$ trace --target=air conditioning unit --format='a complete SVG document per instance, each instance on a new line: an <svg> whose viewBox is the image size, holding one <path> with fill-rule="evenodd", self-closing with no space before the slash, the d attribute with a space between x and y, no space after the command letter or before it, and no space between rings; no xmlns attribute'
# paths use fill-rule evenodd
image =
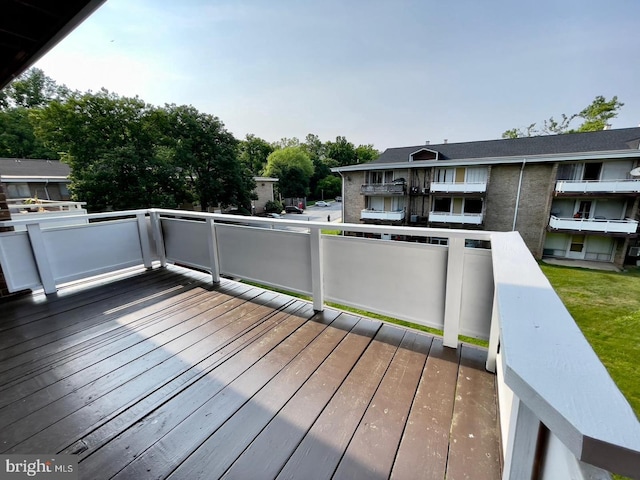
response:
<svg viewBox="0 0 640 480"><path fill-rule="evenodd" d="M423 188L422 191L423 194L427 194L429 193L429 189L427 188Z"/></svg>
<svg viewBox="0 0 640 480"><path fill-rule="evenodd" d="M629 249L629 253L628 255L632 257L640 257L640 247L632 247L630 248Z"/></svg>
<svg viewBox="0 0 640 480"><path fill-rule="evenodd" d="M415 186L411 187L411 193L414 194L418 194L419 192L419 188Z"/></svg>

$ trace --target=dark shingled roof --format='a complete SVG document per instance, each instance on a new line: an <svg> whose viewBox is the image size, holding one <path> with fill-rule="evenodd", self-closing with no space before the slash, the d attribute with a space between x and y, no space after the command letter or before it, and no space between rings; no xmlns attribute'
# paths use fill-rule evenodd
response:
<svg viewBox="0 0 640 480"><path fill-rule="evenodd" d="M458 160L476 158L485 158L544 155L596 152L619 150L638 150L640 143L640 128L628 128L624 129L606 130L592 132L543 136L458 143L422 145L387 149L378 159L371 163L386 163L407 162L411 153L424 149L433 150L439 153L438 160Z"/></svg>
<svg viewBox="0 0 640 480"><path fill-rule="evenodd" d="M52 177L56 177L60 176L65 177L69 176L71 171L69 166L57 160L27 159L0 158L0 175L15 176L29 176Z"/></svg>

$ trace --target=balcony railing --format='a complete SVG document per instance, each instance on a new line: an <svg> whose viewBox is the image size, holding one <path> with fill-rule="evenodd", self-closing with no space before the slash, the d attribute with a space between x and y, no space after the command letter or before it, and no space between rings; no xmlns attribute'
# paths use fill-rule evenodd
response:
<svg viewBox="0 0 640 480"><path fill-rule="evenodd" d="M395 221L400 221L404 220L405 216L405 210L387 211L383 211L367 209L361 210L361 220L372 220Z"/></svg>
<svg viewBox="0 0 640 480"><path fill-rule="evenodd" d="M473 225L481 225L483 221L483 214L462 213L456 214L457 213L434 212L429 212L429 222L448 223L464 224Z"/></svg>
<svg viewBox="0 0 640 480"><path fill-rule="evenodd" d="M430 188L432 192L453 193L482 193L486 192L486 182L462 182L458 183L436 182L432 182Z"/></svg>
<svg viewBox="0 0 640 480"><path fill-rule="evenodd" d="M7 203L12 216L16 220L22 218L26 215L32 221L44 218L51 219L57 217L62 217L58 222L48 222L43 224L43 228L48 228L58 226L83 224L88 222L84 216L88 213L84 208L87 202L57 201L40 200L36 203L25 203L25 199L8 199ZM14 230L26 230L25 225L17 225Z"/></svg>
<svg viewBox="0 0 640 480"><path fill-rule="evenodd" d="M550 218L549 225L552 229L585 232L617 233L636 234L638 226L638 221L631 219L617 220L613 220L593 218L560 218L553 215Z"/></svg>
<svg viewBox="0 0 640 480"><path fill-rule="evenodd" d="M85 215L88 224L41 229L48 219L3 221L0 226L26 225L26 231L0 233L0 262L10 291L39 287L52 294L59 283L138 265L151 266L173 262L209 271L214 283L224 274L313 296L313 308L322 311L326 300L444 330L443 343L457 349L459 334L488 339L487 370L497 372L503 447L503 479L531 478L538 464L551 471L549 478L603 478L600 468L636 478L640 469L640 423L539 268L518 233L313 222L252 217L251 223L272 229L246 226L247 217L153 209ZM324 227L366 234L447 238L448 246L320 234ZM491 241L491 250L464 247L467 240Z"/></svg>
<svg viewBox="0 0 640 480"><path fill-rule="evenodd" d="M555 189L557 193L640 193L640 179L623 179L619 180L557 180Z"/></svg>
<svg viewBox="0 0 640 480"><path fill-rule="evenodd" d="M406 192L405 184L399 183L395 184L391 183L389 184L365 184L361 185L361 194L368 195L402 195Z"/></svg>

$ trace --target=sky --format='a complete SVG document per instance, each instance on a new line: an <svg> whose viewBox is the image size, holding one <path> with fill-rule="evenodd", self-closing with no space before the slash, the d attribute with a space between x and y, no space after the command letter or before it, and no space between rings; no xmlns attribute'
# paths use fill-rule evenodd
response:
<svg viewBox="0 0 640 480"><path fill-rule="evenodd" d="M618 117L611 122L613 128L637 127L640 123L639 0L540 0L527 2L510 0L180 0L108 0L96 12L34 65L58 82L82 91L105 89L124 96L136 96L153 105L188 104L219 118L238 139L252 133L270 142L286 137L304 138L310 132L327 141L343 135L354 144L372 144L379 150L401 146L497 139L505 130L581 111L599 94L609 99L615 95L625 104Z"/></svg>

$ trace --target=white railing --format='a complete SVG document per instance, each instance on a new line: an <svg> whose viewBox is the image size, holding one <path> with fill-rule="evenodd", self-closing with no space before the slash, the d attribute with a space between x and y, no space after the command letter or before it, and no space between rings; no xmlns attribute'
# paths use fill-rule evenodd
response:
<svg viewBox="0 0 640 480"><path fill-rule="evenodd" d="M431 182L430 187L431 192L454 193L481 193L486 192L486 181L484 182L462 182L458 183L436 182Z"/></svg>
<svg viewBox="0 0 640 480"><path fill-rule="evenodd" d="M458 214L453 213L437 212L429 212L429 222L454 223L476 225L481 225L483 221L483 214L460 213Z"/></svg>
<svg viewBox="0 0 640 480"><path fill-rule="evenodd" d="M25 200L14 200L8 200L8 207L14 220L28 217L30 221L48 218L49 219L61 217L57 222L50 221L43 224L43 228L50 228L58 226L86 224L88 222L84 216L88 213L84 208L87 202L54 201L40 200L36 203L23 203ZM26 226L20 224L14 227L17 231L22 231L26 230Z"/></svg>
<svg viewBox="0 0 640 480"><path fill-rule="evenodd" d="M587 193L600 192L623 193L636 193L640 192L640 179L622 179L618 180L557 180L555 190L559 193Z"/></svg>
<svg viewBox="0 0 640 480"><path fill-rule="evenodd" d="M561 218L551 215L549 225L552 229L576 231L612 233L624 233L631 234L636 233L638 225L638 221L629 218L622 220L612 220L592 218Z"/></svg>
<svg viewBox="0 0 640 480"><path fill-rule="evenodd" d="M401 221L405 218L405 214L404 210L388 211L382 211L369 209L365 209L361 211L361 219L363 220L367 219L376 220Z"/></svg>
<svg viewBox="0 0 640 480"><path fill-rule="evenodd" d="M7 200L9 211L20 213L25 213L43 211L70 211L81 210L85 212L84 207L87 202L64 201L40 200L33 201L33 199L9 199Z"/></svg>
<svg viewBox="0 0 640 480"><path fill-rule="evenodd" d="M584 478L599 471L592 465L633 477L640 471L640 426L630 407L549 284L517 232L509 233L312 222L153 209L84 216L93 223L46 229L28 219L0 222L0 226L26 225L26 232L0 232L0 263L11 290L43 286L47 293L55 292L57 283L136 265L173 262L209 270L215 283L225 274L312 295L315 310L323 310L325 301L340 303L442 329L446 346L457 347L459 334L489 339L487 370L498 372L500 411L503 425L504 479L530 478L536 462L553 471L553 462L561 457L570 459L582 473L570 478ZM447 238L448 246L359 238L356 234ZM465 240L491 241L492 250L465 248ZM322 228L352 232L354 236L321 235ZM539 444L540 430L549 428L549 441Z"/></svg>

